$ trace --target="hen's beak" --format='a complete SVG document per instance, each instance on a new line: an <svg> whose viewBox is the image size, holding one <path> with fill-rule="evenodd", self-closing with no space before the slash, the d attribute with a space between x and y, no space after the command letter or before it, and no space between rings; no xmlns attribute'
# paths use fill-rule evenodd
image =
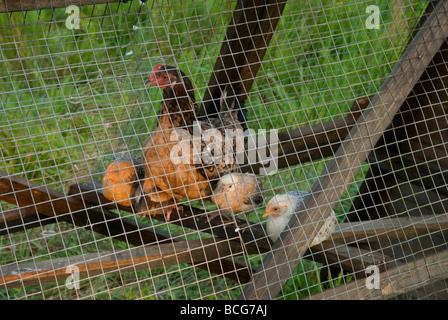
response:
<svg viewBox="0 0 448 320"><path fill-rule="evenodd" d="M145 82L145 86L152 86L157 85L157 82L155 73L153 73L155 72L151 73L150 78L149 80Z"/></svg>

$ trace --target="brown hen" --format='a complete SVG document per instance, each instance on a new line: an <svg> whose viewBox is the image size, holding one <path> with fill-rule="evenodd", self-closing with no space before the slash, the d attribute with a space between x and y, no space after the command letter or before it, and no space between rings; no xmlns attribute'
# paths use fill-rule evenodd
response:
<svg viewBox="0 0 448 320"><path fill-rule="evenodd" d="M182 71L174 67L159 64L154 69L146 86L155 85L163 90L163 99L157 119L157 126L150 134L144 144L143 151L143 159L145 174L145 179L142 189L144 196L139 202L139 210L143 215L164 213L168 222L174 209L182 210L180 199L185 198L193 200L209 197L212 189L211 182L218 179L223 174L230 171L236 167L236 162L233 155L236 148L233 138L229 148L223 141L213 140L215 144L206 142L199 136L193 136L195 124L198 132L204 133L217 132L224 138L228 129L238 130L242 138L242 129L237 117L237 113L234 109L236 99L225 91L221 100L221 112L220 117L207 121L196 122L197 107L193 85ZM183 145L180 157L179 153L179 144ZM178 136L183 136L182 142L178 142ZM220 156L222 161L216 161Z"/></svg>

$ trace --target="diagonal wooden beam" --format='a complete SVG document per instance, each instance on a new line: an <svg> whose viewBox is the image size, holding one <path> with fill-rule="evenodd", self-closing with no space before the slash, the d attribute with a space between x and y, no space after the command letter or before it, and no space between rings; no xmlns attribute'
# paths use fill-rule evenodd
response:
<svg viewBox="0 0 448 320"><path fill-rule="evenodd" d="M121 216L101 206L92 206L92 202L87 202L76 196L83 192L78 189L77 191L71 190L74 194L66 195L16 176L12 176L0 171L0 199L18 206L18 214L25 213L29 215L42 215L68 222L118 240L123 241L135 246L140 246L152 243L163 243L179 241L172 238L170 234L126 217ZM220 261L214 261L202 267L209 271L219 273L224 269L225 273L237 280L247 281L250 276L250 270L246 269L235 275L234 269L243 270L241 263L224 259ZM5 229L4 233L9 234L9 230Z"/></svg>
<svg viewBox="0 0 448 320"><path fill-rule="evenodd" d="M271 247L266 235L263 227L259 224L252 225L252 229L247 228L240 231L236 231L236 226L234 222L224 222L217 218L209 222L207 219L207 213L212 213L190 206L184 205L182 213L174 212L171 215L170 223L195 230L211 234L217 237L226 238L232 241L238 242L243 241L249 253L253 254L268 251ZM123 211L132 212L132 207L117 206L117 204L106 199L102 193L102 186L97 183L80 183L69 187L69 194L72 195L86 203L90 203L93 205L100 204L105 207L110 208L118 208ZM155 215L150 218L165 222L164 215ZM239 225L244 224L245 220L237 219Z"/></svg>
<svg viewBox="0 0 448 320"><path fill-rule="evenodd" d="M17 205L20 210L27 210L28 213L34 213L56 218L74 224L78 226L87 228L104 235L135 245L140 245L157 241L171 241L168 233L162 232L151 227L121 216L114 213L106 209L90 207L81 201L75 199L74 196L68 196L44 186L33 183L15 175L9 175L8 173L0 171L0 199L9 203Z"/></svg>
<svg viewBox="0 0 448 320"><path fill-rule="evenodd" d="M313 239L327 217L329 217L334 206L343 194L357 172L392 120L394 116L448 35L448 1L439 1L434 11L411 42L371 102L369 107L363 113L326 168L297 212L307 211L307 214L300 215L300 220L293 216L289 224L290 232L283 232L271 251L266 257L254 276L253 281L246 286L240 298L247 299L272 299L276 297L307 249L309 239Z"/></svg>
<svg viewBox="0 0 448 320"><path fill-rule="evenodd" d="M238 0L230 22L218 57L215 64L214 69L209 81L206 92L203 98L203 105L200 111L200 116L205 116L214 117L218 114L219 106L218 102L224 85L232 83L240 83L242 87L240 100L245 101L255 79L275 30L280 19L286 4L286 0Z"/></svg>
<svg viewBox="0 0 448 320"><path fill-rule="evenodd" d="M31 210L27 209L14 208L0 212L0 236L4 235L8 235L12 233L19 232L23 232L31 228L37 227L41 227L44 225L56 223L57 219L39 214Z"/></svg>

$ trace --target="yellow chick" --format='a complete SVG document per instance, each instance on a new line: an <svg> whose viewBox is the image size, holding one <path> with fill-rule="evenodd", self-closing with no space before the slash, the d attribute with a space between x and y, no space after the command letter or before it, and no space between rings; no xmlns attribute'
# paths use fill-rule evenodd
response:
<svg viewBox="0 0 448 320"><path fill-rule="evenodd" d="M103 194L108 200L113 201L121 205L130 207L134 201L135 193L140 184L140 180L144 175L143 168L135 163L132 159L123 159L121 160L116 160L109 165L102 180Z"/></svg>

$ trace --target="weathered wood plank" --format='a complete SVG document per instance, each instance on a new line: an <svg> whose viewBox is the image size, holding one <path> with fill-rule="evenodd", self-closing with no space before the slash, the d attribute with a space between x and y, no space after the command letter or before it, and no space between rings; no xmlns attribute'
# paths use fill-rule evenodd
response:
<svg viewBox="0 0 448 320"><path fill-rule="evenodd" d="M14 208L0 212L0 235L8 235L12 233L19 232L23 232L28 229L54 223L57 221L55 218L40 215L32 211L26 209L22 209Z"/></svg>
<svg viewBox="0 0 448 320"><path fill-rule="evenodd" d="M81 227L87 228L104 235L135 245L140 245L157 241L161 242L166 241L171 241L168 233L162 232L153 228L116 214L108 210L100 208L86 207L85 203L76 199L72 196L63 194L48 188L48 187L35 184L17 176L12 176L5 172L0 172L0 199L7 202L17 205L20 210L26 209L30 212L38 213L50 217L54 217Z"/></svg>
<svg viewBox="0 0 448 320"><path fill-rule="evenodd" d="M371 265L378 265L379 269L382 271L386 270L390 265L391 258L379 252L375 252L352 246L347 245L342 242L336 244L330 240L322 242L321 246L316 246L311 248L312 255L312 260L323 264L324 265L344 270L344 271L348 272L357 279L366 277L366 268ZM324 252L324 254L318 254L321 252L315 250L318 248Z"/></svg>
<svg viewBox="0 0 448 320"><path fill-rule="evenodd" d="M169 233L157 229L126 217L121 216L105 208L99 207L93 207L91 202L87 202L74 195L65 195L43 186L38 185L16 176L11 176L4 172L0 172L0 199L18 205L20 212L36 213L62 220L124 242L137 246L153 243L162 243L174 241ZM223 268L232 276L236 275L230 271L241 267L240 263L223 259L222 261L216 262L212 262L208 265L203 267L212 272L221 272ZM236 280L241 279L247 280L249 275L246 271L246 274L238 274ZM74 193L79 194L81 192L78 188ZM94 196L98 200L98 194ZM4 232L9 233L8 228Z"/></svg>
<svg viewBox="0 0 448 320"><path fill-rule="evenodd" d="M123 272L143 270L187 263L197 267L207 268L207 264L221 261L227 258L242 254L242 248L238 244L224 240L210 239L190 240L157 245L149 245L118 251L91 254L40 261L0 266L0 288L7 289L31 285L38 285L60 281L64 281L71 275L69 266L74 266L78 268L80 281L86 277L90 278L98 275L116 272ZM249 281L248 267L243 264L239 264L230 269L225 267L219 274L239 279L244 282Z"/></svg>
<svg viewBox="0 0 448 320"><path fill-rule="evenodd" d="M328 241L333 241L337 243L342 241L347 244L354 244L372 241L377 241L382 238L393 239L403 238L408 239L415 238L427 234L431 234L441 232L448 233L448 215L432 215L421 217L394 217L396 218L386 217L380 219L356 222L350 222L338 224L334 233Z"/></svg>
<svg viewBox="0 0 448 320"><path fill-rule="evenodd" d="M319 300L323 299L336 300L359 300L388 299L436 282L445 279L448 273L448 251L443 251L438 253L419 259L379 273L379 289L369 289L366 285L366 279L360 279L334 288L328 289L322 293L314 294L306 299Z"/></svg>
<svg viewBox="0 0 448 320"><path fill-rule="evenodd" d="M254 277L253 281L246 286L240 298L247 299L264 299L275 298L306 250L308 240L314 237L326 218L329 217L334 205L340 198L370 152L379 140L384 132L422 74L448 35L448 1L441 1L407 48L391 73L386 79L367 109L362 115L322 174L301 206L298 211L307 210L307 215L301 215L300 219L292 218L289 226L295 232L284 232L274 246L272 251L267 255Z"/></svg>

